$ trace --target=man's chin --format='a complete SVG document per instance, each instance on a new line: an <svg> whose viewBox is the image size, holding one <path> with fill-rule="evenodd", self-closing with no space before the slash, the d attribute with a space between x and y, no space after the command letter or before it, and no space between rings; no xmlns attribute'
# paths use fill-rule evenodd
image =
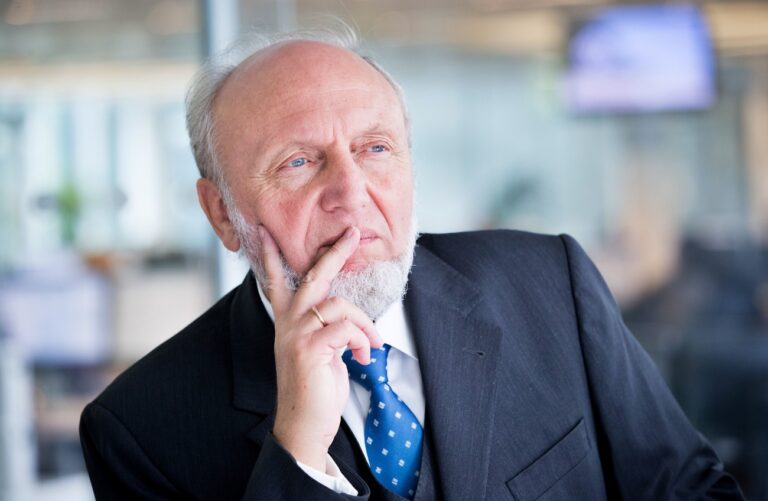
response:
<svg viewBox="0 0 768 501"><path fill-rule="evenodd" d="M390 254L387 250L379 247L384 243L375 238L370 244L360 246L348 260L331 284L330 296L340 296L358 307L374 320L392 303L403 298L413 258L417 234L415 218L412 223L411 238L402 254L394 258L386 259ZM238 220L237 230L240 241L244 243L243 253L249 262L256 278L264 286L266 277L263 267L259 261L260 251L260 243L255 231L248 227L244 221ZM299 274L290 267L281 254L281 260L287 288L297 290L301 283L303 274Z"/></svg>
<svg viewBox="0 0 768 501"><path fill-rule="evenodd" d="M330 296L339 296L354 304L374 320L392 303L401 299L404 293L411 261L401 259L396 260L368 262L361 263L357 269L342 270L331 283Z"/></svg>

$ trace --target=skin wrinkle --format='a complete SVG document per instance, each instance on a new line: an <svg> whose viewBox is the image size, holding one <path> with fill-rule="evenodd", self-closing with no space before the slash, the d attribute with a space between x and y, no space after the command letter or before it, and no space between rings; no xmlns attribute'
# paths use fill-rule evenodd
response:
<svg viewBox="0 0 768 501"><path fill-rule="evenodd" d="M224 226L222 240L231 251L241 247L255 272L261 268L257 226L262 223L278 245L289 284L297 285L303 276L328 249L328 240L339 237L350 226L356 226L364 233L361 243L335 279L333 289L375 318L383 305L370 303L377 294L386 307L403 293L415 243L415 223L412 216L413 185L406 117L394 88L373 66L352 52L315 42L295 42L272 47L247 59L223 84L214 103L214 120L218 147L216 152L229 193L224 197L235 236ZM288 167L288 162L306 156L307 163L298 167ZM327 67L322 79L305 78ZM383 146L382 152L369 149L376 143ZM355 301L343 294L355 296Z"/></svg>
<svg viewBox="0 0 768 501"><path fill-rule="evenodd" d="M323 194L319 193L302 194L307 190L315 179L310 179L305 183L301 177L297 183L295 178L287 178L281 175L279 170L262 174L258 173L249 177L256 177L260 182L252 183L249 189L254 191L254 196L249 198L259 197L264 201L271 201L276 202L280 195L275 191L289 192L297 198L303 198L302 203L298 203L293 200L283 201L283 211L293 213L300 217L303 215L297 213L300 209L314 203L321 203L316 199ZM380 196L366 184L365 190L372 201L377 207L387 223L384 228L379 228L377 232L387 237L386 227L392 227L392 220L387 217L387 211L382 208L383 203ZM336 180L343 183L355 183L363 181L356 177L362 175L358 172L352 172L338 175L342 177ZM371 175L376 177L381 189L386 192L393 186L386 175L381 175L378 171ZM343 158L345 154L337 151L329 151L329 155L343 157L338 161L334 158L329 159L329 163L349 162L350 158ZM305 240L309 248L315 247L315 243L309 234ZM405 163L399 155L391 155L397 163ZM348 187L336 187L328 188L332 193ZM321 179L325 174L323 169L319 169L317 175ZM359 196L364 189L358 188L349 188L357 191ZM343 165L343 169L352 169L352 165ZM392 174L393 167L389 167L388 174ZM365 203L361 202L359 209L364 208ZM296 205L300 205L297 210L293 210ZM307 230L311 229L311 225L307 225Z"/></svg>
<svg viewBox="0 0 768 501"><path fill-rule="evenodd" d="M321 105L314 109L285 113L299 102L307 100L302 92L293 91L294 87L301 87L300 78L292 77L288 84L283 74L279 77L273 76L285 65L284 60L274 55L281 48L285 48L285 44L279 44L249 58L236 69L232 73L222 86L214 101L214 124L217 130L220 125L216 119L221 113L231 113L240 109L239 103L234 100L224 100L222 96L233 92L247 95L259 87L263 88L262 94L269 96L270 107L263 106L253 114L263 123L273 122L299 113L303 114L328 107L327 99L315 100ZM382 75L361 58L355 55L358 63L373 71L372 75L376 82L384 91L378 97L385 96L389 106L400 110L400 102L390 85ZM316 96L328 96L340 93L345 102L350 100L352 91L364 95L370 94L370 86L366 85L351 86L345 83L331 90L312 92ZM258 62L274 62L277 68L273 69L267 68L257 72L254 79L248 71L258 69ZM265 135L262 144L273 144L273 138ZM256 131L240 130L250 137L257 135ZM310 130L317 128L317 122L311 122L306 126ZM405 117L401 110L402 126L407 126ZM236 158L243 158L241 153L232 155ZM221 158L223 164L230 163L225 158ZM306 45L306 43L300 42L291 45ZM264 156L269 156L268 152L260 151ZM376 118L381 122L381 114Z"/></svg>
<svg viewBox="0 0 768 501"><path fill-rule="evenodd" d="M266 153L263 155L272 159L267 162L270 166L266 169L269 172L276 170L283 166L291 157L305 151L310 156L313 154L317 156L319 160L323 160L324 156L321 152L320 146L308 141L293 141L273 155ZM391 132L386 130L379 130L382 128L376 125L372 125L369 131L363 134L355 143L359 143L360 146L353 146L350 150L353 154L370 143L380 142L385 143L392 153L402 157L403 150L397 148L392 138L395 135Z"/></svg>
<svg viewBox="0 0 768 501"><path fill-rule="evenodd" d="M278 154L272 154L269 147L262 147L261 144L269 145L275 143L274 138L269 137L253 147L254 153L246 152L239 157L254 158L265 158L269 160L258 161L253 164L249 170L248 177L257 180L271 181L277 174L282 161L270 160L278 155L282 156L282 152L291 148L305 145L311 149L321 149L325 141L314 140L310 137L293 141L286 147L275 146L271 149L280 148ZM391 148L392 154L403 162L407 162L407 149L400 145L393 139L394 133L391 128L379 122L370 125L367 129L356 141L361 143L365 142L366 136L371 137L370 131L377 130L381 131L380 135ZM311 131L319 129L317 124L305 128ZM296 136L302 137L301 127L297 127ZM346 131L334 134L334 136L349 135ZM225 161L224 164L231 164L231 161ZM270 167L263 168L266 163ZM260 152L257 156L256 152Z"/></svg>
<svg viewBox="0 0 768 501"><path fill-rule="evenodd" d="M273 153L268 147L261 150L261 156L266 159L262 163L270 165L270 169L278 166L280 161L282 161L277 159L291 156L286 152L292 149L299 149L303 147L310 149L320 149L327 141L313 140L310 136L303 139L298 139L277 149L277 145L271 149L277 151ZM378 137L385 138L393 147L396 143L392 138L395 134L392 130L382 125L381 120L372 123L364 133L360 135L358 141L367 137L371 137L373 132L378 132ZM311 124L305 128L310 134L320 129L317 124ZM267 145L275 143L272 138L267 138L262 142ZM302 135L300 126L295 127L297 137ZM340 135L347 135L349 132L343 131ZM397 148L398 152L402 152L402 148ZM327 144L332 144L332 141L328 141Z"/></svg>
<svg viewBox="0 0 768 501"><path fill-rule="evenodd" d="M281 99L283 101L276 105L282 107L282 109L270 110L274 113L280 110L280 113L270 117L271 120L280 120L301 114L297 112L284 113L285 109L288 109L302 98L294 95L289 95ZM345 96L355 93L367 94L368 89L365 89L357 87L351 87L346 89L337 89L332 91L320 92L315 93L319 96L324 95L328 96L338 94ZM325 109L321 102L319 107L309 111L315 111ZM395 105L399 106L399 102L394 102Z"/></svg>

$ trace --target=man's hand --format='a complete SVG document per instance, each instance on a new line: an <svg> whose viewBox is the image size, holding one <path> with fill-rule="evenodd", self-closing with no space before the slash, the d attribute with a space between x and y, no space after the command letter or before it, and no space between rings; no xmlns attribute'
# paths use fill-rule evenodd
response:
<svg viewBox="0 0 768 501"><path fill-rule="evenodd" d="M275 358L277 378L277 409L273 433L278 442L299 461L321 471L325 471L327 451L338 430L341 416L349 394L348 370L340 357L340 350L348 346L359 363L369 364L371 346L378 348L383 344L371 320L357 307L339 297L327 298L331 283L359 244L360 232L356 227L349 227L346 231L306 274L303 282L295 293L287 288L277 245L265 227L258 227L262 243L262 257L268 281L265 292L270 300L275 316ZM326 322L325 327L311 310L314 305Z"/></svg>

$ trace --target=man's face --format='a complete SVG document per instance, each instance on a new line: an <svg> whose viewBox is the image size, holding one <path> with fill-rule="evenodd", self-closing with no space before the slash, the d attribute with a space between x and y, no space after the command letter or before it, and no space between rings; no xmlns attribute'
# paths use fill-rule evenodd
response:
<svg viewBox="0 0 768 501"><path fill-rule="evenodd" d="M235 203L249 225L262 224L273 236L290 268L301 274L306 272L351 224L361 230L360 246L344 267L348 271L359 269L374 261L393 260L405 252L411 237L412 177L405 118L396 94L384 77L362 59L346 50L311 42L295 42L270 48L246 61L224 84L215 102L216 153Z"/></svg>

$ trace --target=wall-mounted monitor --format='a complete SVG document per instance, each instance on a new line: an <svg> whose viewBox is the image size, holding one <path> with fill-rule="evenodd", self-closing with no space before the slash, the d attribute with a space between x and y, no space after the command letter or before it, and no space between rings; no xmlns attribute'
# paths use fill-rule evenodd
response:
<svg viewBox="0 0 768 501"><path fill-rule="evenodd" d="M706 23L700 11L692 5L636 5L606 8L583 23L573 32L568 49L568 69L565 90L566 103L575 112L643 112L704 109L712 105L716 98L715 57Z"/></svg>

